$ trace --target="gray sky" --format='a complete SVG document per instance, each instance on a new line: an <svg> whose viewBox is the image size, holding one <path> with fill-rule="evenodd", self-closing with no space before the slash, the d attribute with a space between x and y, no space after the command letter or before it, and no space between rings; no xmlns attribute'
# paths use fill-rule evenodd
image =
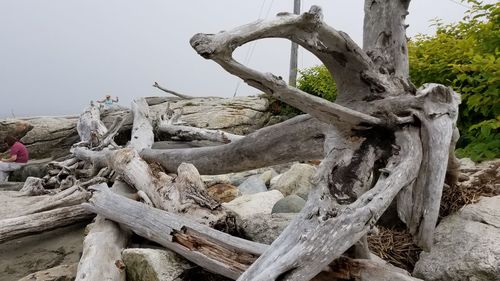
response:
<svg viewBox="0 0 500 281"><path fill-rule="evenodd" d="M81 112L90 100L100 99L106 93L120 97L120 104L128 106L134 97L159 95L163 93L150 86L155 80L165 87L180 92L197 96L232 96L240 80L227 73L215 63L199 57L189 44L189 38L197 32L212 33L233 28L265 17L270 18L280 11L293 11L293 0L256 0L252 1L234 0L186 0L180 1L150 0L146 1L118 0L0 0L0 117L15 116L76 114ZM357 43L362 44L363 0L302 0L302 10L308 10L312 4L322 6L325 21L334 28L347 32ZM235 57L242 62L252 52L248 65L260 70L288 77L290 42L279 39L258 40L253 48L251 43L236 50ZM440 18L447 22L457 21L461 19L466 8L452 0L413 0L410 7L408 35L434 32L429 21L434 18ZM299 52L299 68L315 65L319 62L302 48ZM240 82L237 96L257 94L256 90Z"/></svg>

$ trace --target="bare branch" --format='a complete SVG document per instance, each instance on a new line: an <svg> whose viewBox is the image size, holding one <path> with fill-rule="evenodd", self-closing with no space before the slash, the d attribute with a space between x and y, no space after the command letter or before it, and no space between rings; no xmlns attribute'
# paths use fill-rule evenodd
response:
<svg viewBox="0 0 500 281"><path fill-rule="evenodd" d="M157 88L165 92L176 96L182 99L193 99L196 97L192 97L187 95L181 94L172 90L171 90L164 88L161 86L156 82L154 82L153 87Z"/></svg>

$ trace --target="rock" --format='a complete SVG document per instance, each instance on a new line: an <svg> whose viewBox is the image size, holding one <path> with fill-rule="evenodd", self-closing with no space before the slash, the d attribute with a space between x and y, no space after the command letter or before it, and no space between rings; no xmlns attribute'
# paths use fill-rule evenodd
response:
<svg viewBox="0 0 500 281"><path fill-rule="evenodd" d="M123 250L122 257L126 267L127 281L178 281L181 274L187 269L192 267L189 262L173 252L168 250L146 249L132 248Z"/></svg>
<svg viewBox="0 0 500 281"><path fill-rule="evenodd" d="M285 213L281 214L267 214L263 215L261 214L252 216L242 219L241 223L238 224L242 230L243 234L247 239L257 242L267 244L271 244L281 233L293 218L297 214Z"/></svg>
<svg viewBox="0 0 500 281"><path fill-rule="evenodd" d="M295 194L301 197L306 200L309 193L312 187L311 178L314 174L316 170L313 166L306 164L302 164L294 164L288 171L281 175L274 185L271 185L271 189L279 190L285 196Z"/></svg>
<svg viewBox="0 0 500 281"><path fill-rule="evenodd" d="M463 169L471 169L475 168L476 165L474 161L473 161L469 158L461 158L460 160L459 158L460 168Z"/></svg>
<svg viewBox="0 0 500 281"><path fill-rule="evenodd" d="M10 119L0 120L0 139L3 139L8 134L13 134L25 144L30 154L30 159L37 159L62 156L68 154L70 146L79 140L79 137L76 130L76 125L77 119L74 115L73 117L38 117L19 119Z"/></svg>
<svg viewBox="0 0 500 281"><path fill-rule="evenodd" d="M260 178L263 180L267 187L268 185L269 187L271 179L277 176L278 174L275 170L271 168L260 175Z"/></svg>
<svg viewBox="0 0 500 281"><path fill-rule="evenodd" d="M206 187L210 187L217 184L232 184L228 175L201 175L201 178Z"/></svg>
<svg viewBox="0 0 500 281"><path fill-rule="evenodd" d="M460 281L474 281L499 280L500 272L500 196L482 198L478 203L465 206L455 214L444 219L437 227L434 237L435 244L430 253L422 252L419 261L415 264L414 276L430 281L443 281L447 280Z"/></svg>
<svg viewBox="0 0 500 281"><path fill-rule="evenodd" d="M306 201L302 198L297 195L293 194L288 196L287 196L280 200L273 206L272 210L272 214L281 213L299 213L305 205Z"/></svg>
<svg viewBox="0 0 500 281"><path fill-rule="evenodd" d="M60 265L78 263L81 255L84 236L84 228L87 223L83 223L37 234L17 239L0 244L0 281L8 281L17 280L30 274L35 272L49 269Z"/></svg>
<svg viewBox="0 0 500 281"><path fill-rule="evenodd" d="M53 158L45 158L47 159L31 160L19 169L12 172L9 177L9 181L15 181L22 182L26 180L29 176L41 178L47 174L47 165Z"/></svg>
<svg viewBox="0 0 500 281"><path fill-rule="evenodd" d="M260 215L271 214L272 208L276 202L283 198L281 192L274 190L275 191L270 191L251 194L241 196L228 203L223 203L222 205L232 211L238 214L242 218L246 218L250 217L254 215Z"/></svg>
<svg viewBox="0 0 500 281"><path fill-rule="evenodd" d="M267 187L264 181L262 180L260 175L253 175L246 179L243 183L238 186L238 188L243 195L248 194L252 194L261 192L265 192L267 191Z"/></svg>
<svg viewBox="0 0 500 281"><path fill-rule="evenodd" d="M218 202L225 203L229 202L235 199L240 193L238 188L230 184L222 183L217 184L213 185L207 189L209 195L213 198L217 200Z"/></svg>
<svg viewBox="0 0 500 281"><path fill-rule="evenodd" d="M170 101L170 108L175 111L179 111L183 109L181 120L187 123L187 125L201 128L214 129L221 129L236 134L247 134L256 130L262 127L268 122L270 115L268 111L269 102L265 97L247 96L245 97L226 98L212 97L197 98L186 100ZM150 107L151 116L157 116L166 112L167 107L167 103L165 102Z"/></svg>
<svg viewBox="0 0 500 281"><path fill-rule="evenodd" d="M78 263L74 263L69 265L62 265L49 269L33 273L25 277L18 280L19 281L71 281L75 280L77 271Z"/></svg>

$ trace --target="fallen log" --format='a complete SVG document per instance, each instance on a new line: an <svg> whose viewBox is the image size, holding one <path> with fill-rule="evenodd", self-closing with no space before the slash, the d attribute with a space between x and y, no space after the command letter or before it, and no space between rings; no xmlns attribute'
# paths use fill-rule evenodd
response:
<svg viewBox="0 0 500 281"><path fill-rule="evenodd" d="M72 206L68 207L64 207L51 210L28 215L17 217L0 220L0 243L2 243L13 239L30 235L76 223L91 219L94 215L93 213L86 210L80 206Z"/></svg>
<svg viewBox="0 0 500 281"><path fill-rule="evenodd" d="M264 244L257 243L232 236L193 222L183 217L150 207L132 200L114 194L104 186L100 185L91 188L94 194L88 203L82 204L85 208L116 222L130 229L137 234L156 242L204 268L210 271L236 280L269 246ZM331 265L327 272L323 272L312 280L320 281L325 280L357 280L361 281L386 280L419 280L410 277L402 270L385 264L362 260L354 260L343 258L342 260ZM369 279L375 276L383 277L388 279ZM347 276L355 277L359 279L341 279Z"/></svg>

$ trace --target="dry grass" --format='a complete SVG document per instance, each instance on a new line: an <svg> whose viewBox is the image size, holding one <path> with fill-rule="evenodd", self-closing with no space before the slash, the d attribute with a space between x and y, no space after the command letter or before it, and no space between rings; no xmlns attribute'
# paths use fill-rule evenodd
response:
<svg viewBox="0 0 500 281"><path fill-rule="evenodd" d="M486 166L486 169L466 171L462 173L461 178L456 186L444 186L441 203L440 218L442 218L454 213L465 205L475 203L479 201L480 197L491 197L500 195L500 161L496 161Z"/></svg>
<svg viewBox="0 0 500 281"><path fill-rule="evenodd" d="M483 167L469 170L463 170L457 185L452 187L445 185L443 192L441 204L440 217L445 217L456 212L465 205L476 203L482 197L490 197L500 195L500 161L495 161L488 164L484 164ZM405 230L384 228L379 226L379 233L369 235L368 240L369 246L371 251L388 262L396 266L411 272L419 257L421 249L413 243L412 236Z"/></svg>
<svg viewBox="0 0 500 281"><path fill-rule="evenodd" d="M404 269L410 272L413 270L414 266L418 259L421 249L413 243L412 236L405 230L397 230L385 228L379 226L379 232L376 234L372 234L368 236L368 242L370 251L391 264Z"/></svg>

